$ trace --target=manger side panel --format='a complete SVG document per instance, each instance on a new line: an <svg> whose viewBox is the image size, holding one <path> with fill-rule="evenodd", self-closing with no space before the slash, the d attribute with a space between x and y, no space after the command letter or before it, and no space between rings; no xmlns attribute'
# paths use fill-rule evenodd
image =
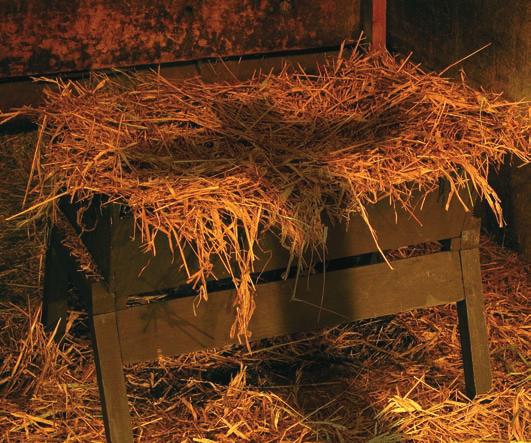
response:
<svg viewBox="0 0 531 443"><path fill-rule="evenodd" d="M393 271L385 263L325 273L326 283L322 311L318 322L323 284L323 273L300 279L295 294L298 301L290 301L295 283L294 279L258 285L257 308L251 323L254 339L276 336L334 325L353 320L380 316L417 308L455 302L463 298L463 289L461 281L459 255L455 250L393 262ZM234 317L232 309L233 290L210 294L209 301L200 304L195 317L192 308L192 298L183 298L141 306L118 312L118 324L124 362L132 362L156 358L159 354L170 355L225 345L232 342L229 336L229 329Z"/></svg>
<svg viewBox="0 0 531 443"><path fill-rule="evenodd" d="M77 0L48 2L44 0L0 0L0 41L11 43L0 47L0 77L7 77L170 62L210 57L237 55L339 45L343 40L358 36L360 29L360 0L281 1L277 0L203 0L199 1L183 0L126 1L122 0Z"/></svg>
<svg viewBox="0 0 531 443"><path fill-rule="evenodd" d="M417 199L414 216L399 208L395 209L385 200L367 208L369 220L378 235L378 243L383 250L460 236L466 214L460 202L454 197L447 211L444 209L445 195L433 191L425 200ZM153 257L140 249L141 243L139 234L134 241L128 241L133 230L130 218L114 222L111 258L112 276L110 287L117 295L144 293L158 289L173 288L186 283L186 275L179 255L173 256L163 235L157 239L157 255ZM347 230L346 225L337 225L329 228L327 259L334 259L372 252L377 249L368 227L359 215L355 213L352 217ZM282 269L288 264L289 254L279 243L274 234L269 234L260 239L260 249L256 252L259 259L255 263L255 271ZM219 262L214 264L214 272L218 278L227 278L228 274ZM195 269L196 260L191 250L185 251L190 269Z"/></svg>
<svg viewBox="0 0 531 443"><path fill-rule="evenodd" d="M109 283L110 290L119 296L145 293L159 289L175 288L186 283L187 277L178 249L175 250L175 256L170 250L166 236L162 234L157 235L155 241L155 255L144 247L143 248L141 234L138 229L133 230L133 221L131 217L121 219L117 216L112 229L112 240L110 254L112 277ZM192 250L188 249L185 254L188 265L194 270L196 261Z"/></svg>
<svg viewBox="0 0 531 443"><path fill-rule="evenodd" d="M429 194L424 202L420 197L416 197L413 215L400 208L394 209L387 200L382 200L374 205L367 207L368 219L377 236L378 243L382 250L388 250L420 243L460 237L466 213L458 199L454 197L451 202L449 208L445 211L446 196L436 191ZM331 259L368 253L376 250L375 242L365 221L358 215L353 215L347 228L343 225L338 225L329 230L328 241L328 258Z"/></svg>
<svg viewBox="0 0 531 443"><path fill-rule="evenodd" d="M137 231L133 240L132 234L133 230L131 220L124 221L114 225L112 237L111 259L112 278L109 284L110 290L120 296L125 295L143 294L159 290L176 288L187 283L187 276L179 250L175 246L173 254L164 235L160 233L155 239L156 255L142 247L141 234ZM262 258L255 263L255 271L259 272L264 270L281 269L286 267L289 257L288 251L281 247L276 237L271 234L259 240L258 255ZM212 257L216 279L230 278L230 274L225 269L220 260L216 256ZM187 265L193 274L198 268L196 256L190 247L183 250L187 263Z"/></svg>

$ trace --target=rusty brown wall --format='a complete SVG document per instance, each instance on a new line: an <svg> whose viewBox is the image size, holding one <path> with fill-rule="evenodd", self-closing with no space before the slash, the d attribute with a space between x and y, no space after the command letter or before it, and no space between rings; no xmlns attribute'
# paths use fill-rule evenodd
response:
<svg viewBox="0 0 531 443"><path fill-rule="evenodd" d="M223 56L339 45L342 40L356 37L360 31L360 0L151 0L0 0L0 78L111 67L162 63L224 55Z"/></svg>
<svg viewBox="0 0 531 443"><path fill-rule="evenodd" d="M531 99L531 61L529 55L531 43L531 0L393 0L388 3L388 24L389 28L388 43L390 47L403 53L414 51L415 58L428 67L438 69L445 67L467 55L486 44L491 43L490 47L451 70L449 74L456 74L459 68L463 68L472 82L491 90L503 92L507 98L516 100L524 98ZM493 176L492 180L503 200L508 229L497 231L491 219L485 217L485 224L508 243L517 247L531 260L531 166L518 169L507 165L497 176Z"/></svg>

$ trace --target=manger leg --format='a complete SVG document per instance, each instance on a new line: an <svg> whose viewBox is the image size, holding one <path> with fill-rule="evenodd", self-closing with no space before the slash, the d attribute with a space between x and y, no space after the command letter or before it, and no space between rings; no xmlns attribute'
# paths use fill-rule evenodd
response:
<svg viewBox="0 0 531 443"><path fill-rule="evenodd" d="M485 314L481 280L481 275L478 248L460 250L465 299L457 303L460 336L465 377L466 393L470 399L477 394L485 393L491 388L491 376Z"/></svg>
<svg viewBox="0 0 531 443"><path fill-rule="evenodd" d="M58 328L56 338L61 338L65 329L67 313L67 305L69 284L68 271L64 255L66 252L60 243L59 235L55 227L51 233L49 246L46 253L45 266L45 272L43 290L43 301L42 322L48 331Z"/></svg>
<svg viewBox="0 0 531 443"><path fill-rule="evenodd" d="M116 311L90 314L93 345L100 398L107 440L110 443L133 443L132 427L130 418L121 353L121 346L118 334L116 318ZM96 301L111 297L102 284L96 282L92 287L92 300Z"/></svg>

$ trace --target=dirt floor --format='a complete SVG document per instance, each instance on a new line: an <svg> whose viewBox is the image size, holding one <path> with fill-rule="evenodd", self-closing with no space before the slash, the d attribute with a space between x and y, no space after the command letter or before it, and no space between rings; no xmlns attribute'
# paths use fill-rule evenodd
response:
<svg viewBox="0 0 531 443"><path fill-rule="evenodd" d="M144 442L357 442L386 443L403 441L436 442L444 441L518 442L530 441L530 342L529 264L521 262L515 253L497 246L485 236L482 241L482 270L487 309L493 379L492 392L470 401L461 393L463 382L455 308L447 306L345 325L323 331L254 343L252 354L240 346L132 366L126 370L128 392L138 439ZM57 346L51 334L44 333L39 322L44 226L29 224L18 228L4 219L18 210L24 193L28 166L31 162L31 134L22 139L8 136L0 140L0 413L0 431L2 442L103 441L104 436L86 320L83 312L71 311L66 334Z"/></svg>

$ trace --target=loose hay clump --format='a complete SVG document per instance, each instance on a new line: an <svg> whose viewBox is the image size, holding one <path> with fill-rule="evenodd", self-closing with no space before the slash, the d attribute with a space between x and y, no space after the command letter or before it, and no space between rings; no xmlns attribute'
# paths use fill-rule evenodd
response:
<svg viewBox="0 0 531 443"><path fill-rule="evenodd" d="M40 127L32 173L31 201L26 212L42 213L64 196L87 203L99 193L130 208L147 248L153 250L156 233L166 234L173 250L180 254L190 282L198 289L200 298L207 300L206 280L214 278L213 259L220 259L238 291L234 302L236 317L231 334L248 339L248 323L254 310L254 288L251 276L262 233L272 231L300 266L307 266L303 257L321 257L325 240L324 214L333 222L347 221L353 213L359 213L371 227L364 208L383 198L408 209L413 191L432 192L442 178L450 182L450 200L463 188L476 189L503 222L498 197L487 182L490 165L500 165L505 154L513 154L525 162L530 162L527 105L505 102L497 95L473 90L463 82L455 83L387 54L354 52L328 61L313 74L287 68L276 74L256 73L249 81L205 83L197 77L172 83L157 73L129 76L124 80L99 75L89 85L71 81L54 80L47 91L45 104L37 110ZM192 248L197 258L197 267L186 262L184 248Z"/></svg>

